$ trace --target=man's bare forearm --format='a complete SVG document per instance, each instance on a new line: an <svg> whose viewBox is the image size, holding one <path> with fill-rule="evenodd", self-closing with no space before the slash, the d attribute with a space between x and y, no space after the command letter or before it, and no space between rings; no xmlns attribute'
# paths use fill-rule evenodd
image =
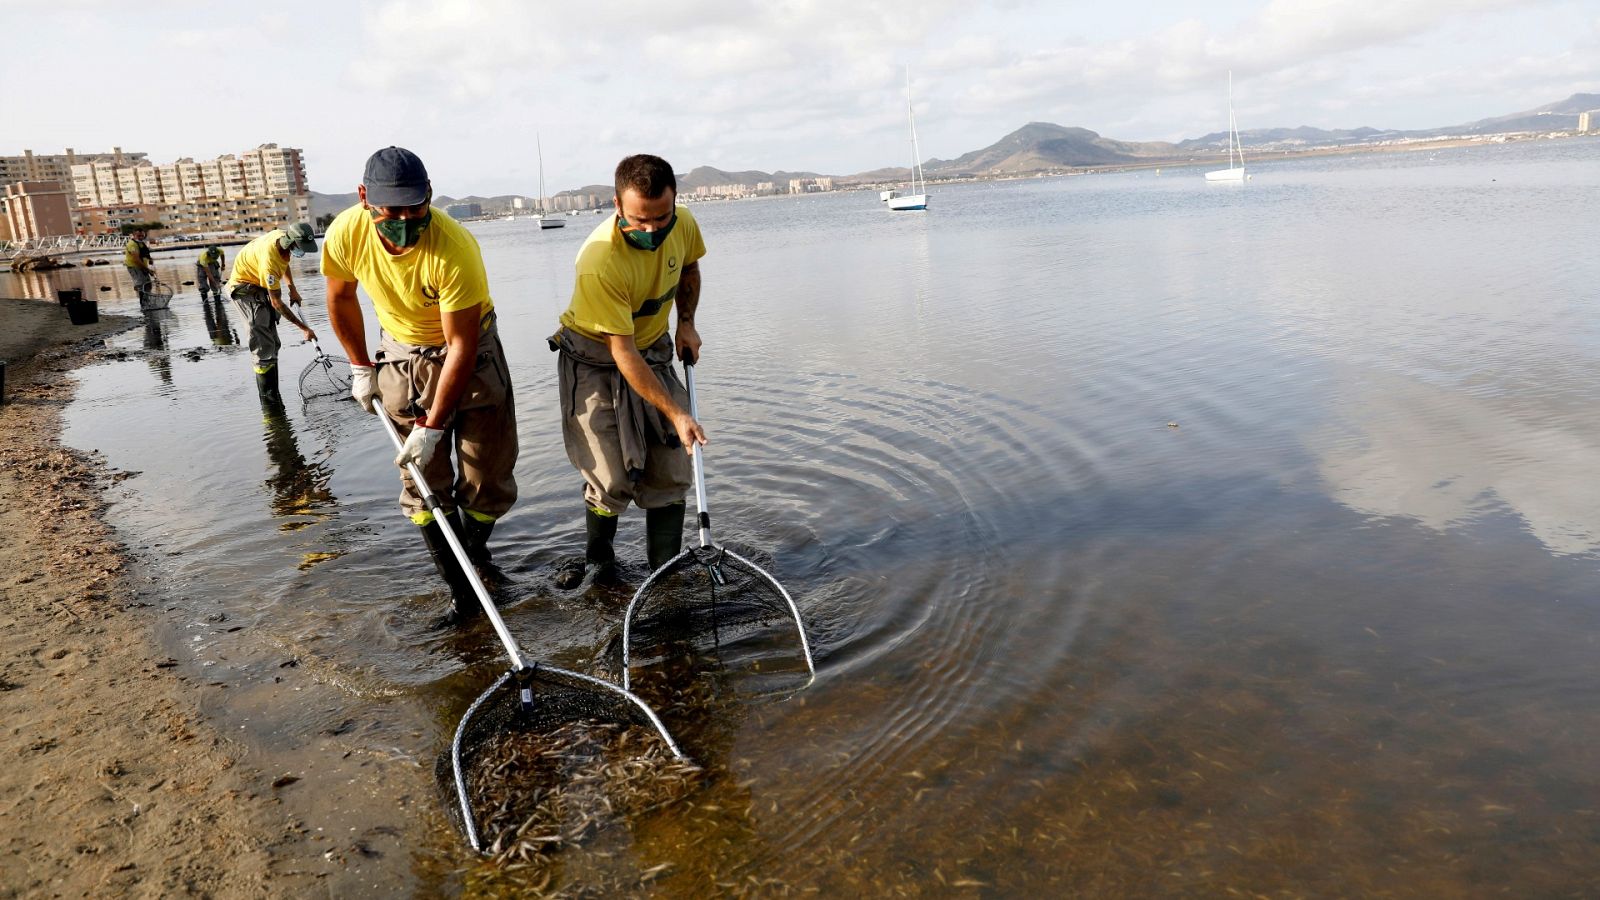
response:
<svg viewBox="0 0 1600 900"><path fill-rule="evenodd" d="M681 274L678 289L674 299L677 310L677 319L680 323L693 321L697 310L701 286L701 275L697 262L685 266Z"/></svg>
<svg viewBox="0 0 1600 900"><path fill-rule="evenodd" d="M329 279L327 294L330 323L347 356L354 365L372 366L365 337L364 320L354 283L348 283L348 288L334 283L333 279Z"/></svg>

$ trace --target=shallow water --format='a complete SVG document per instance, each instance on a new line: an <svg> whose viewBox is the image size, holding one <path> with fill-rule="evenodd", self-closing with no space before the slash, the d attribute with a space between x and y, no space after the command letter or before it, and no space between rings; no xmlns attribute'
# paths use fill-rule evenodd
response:
<svg viewBox="0 0 1600 900"><path fill-rule="evenodd" d="M1590 893L1600 887L1599 695L1600 579L1600 327L1591 304L1600 280L1600 141L1578 140L1262 164L1242 189L1181 170L941 187L928 214L890 214L867 192L696 206L707 237L699 389L716 536L760 550L806 616L819 676L804 693L743 700L721 687L749 666L793 667L780 638L639 686L709 775L694 798L612 826L544 875L575 892L650 873L653 888L682 896L716 890L1128 895L1256 892L1420 895ZM338 888L494 892L495 878L452 871L465 860L433 794L433 763L466 705L505 665L486 626L451 635L429 627L442 602L422 546L396 507L392 451L376 426L336 404L263 417L242 349L213 339L240 321L232 308L204 311L192 288L116 343L127 357L83 370L65 439L136 475L114 493L113 521L149 564L148 600L165 608L169 648L201 680L205 707L262 768L304 778L283 792ZM595 218L579 216L560 232L509 221L477 224L518 396L521 501L495 534L498 557L518 583L505 619L531 658L607 674L626 593L560 593L549 583L553 561L582 551L580 491L559 444L549 335L569 291L572 256ZM137 311L119 267L0 278L0 295L41 295L83 281L107 312ZM335 351L311 260L294 263L325 348ZM644 577L641 515L625 518L619 548L633 582ZM285 393L313 350L291 343L284 352ZM193 277L188 257L157 263L174 282Z"/></svg>

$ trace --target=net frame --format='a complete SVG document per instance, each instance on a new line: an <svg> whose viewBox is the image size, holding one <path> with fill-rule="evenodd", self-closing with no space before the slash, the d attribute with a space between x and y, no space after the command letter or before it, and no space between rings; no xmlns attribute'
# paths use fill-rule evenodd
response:
<svg viewBox="0 0 1600 900"><path fill-rule="evenodd" d="M313 400L353 400L351 393L351 378L348 360L341 357L328 355L316 343L316 356L303 368L299 378L299 387L302 403L309 403Z"/></svg>
<svg viewBox="0 0 1600 900"><path fill-rule="evenodd" d="M475 853L488 853L467 775L473 745L483 743L482 735L504 730L519 716L531 721L537 704L534 696L542 691L548 699L556 688L565 688L570 692L561 705L564 713L575 704L583 707L584 716L651 728L677 760L688 761L688 756L681 750L652 708L637 695L608 681L596 677L548 665L536 664L506 671L470 705L454 732L449 755L449 771L454 793L454 803L450 808L451 818L466 837ZM572 699L581 694L584 700Z"/></svg>
<svg viewBox="0 0 1600 900"><path fill-rule="evenodd" d="M665 742L676 759L687 760L652 709L640 698L608 681L559 668L528 663L497 609L440 503L416 463L407 463L406 468L417 487L427 508L433 513L444 538L503 646L510 663L510 669L476 699L458 724L452 743L452 774L462 815L460 824L475 852L482 853L483 849L473 816L461 756L476 729L468 729L468 723L496 711L491 701L513 678L516 683L519 707L525 712L531 709L534 686L542 674L547 682L555 678L569 686L605 698L612 704L611 708L629 712L622 720L648 723ZM403 443L394 424L384 410L376 408L376 416L397 451L403 450ZM591 711L599 709L599 704L592 704ZM501 723L491 720L490 728Z"/></svg>
<svg viewBox="0 0 1600 900"><path fill-rule="evenodd" d="M140 306L142 311L162 310L167 309L174 295L174 290L171 285L153 276L150 281L140 293Z"/></svg>
<svg viewBox="0 0 1600 900"><path fill-rule="evenodd" d="M716 591L729 583L727 568L731 565L740 568L743 574L761 583L767 593L782 599L782 608L767 605L762 608L773 617L792 619L808 677L801 690L815 680L815 664L803 620L791 595L771 573L753 561L719 544L708 542L700 546L687 549L654 571L636 590L624 614L622 642L622 684L625 689L632 689L633 650L637 631L635 624L651 596L652 589L663 580L693 566L704 567L711 585L709 605L714 628L719 628Z"/></svg>
<svg viewBox="0 0 1600 900"><path fill-rule="evenodd" d="M775 577L754 562L712 541L709 509L704 474L704 444L692 448L694 483L696 495L700 545L686 549L651 573L635 592L624 614L622 646L622 684L625 690L631 688L632 649L635 617L653 585L668 575L676 572L684 562L691 558L706 569L713 586L711 604L715 606L715 586L728 583L721 566L725 560L731 559L767 584L784 602L794 622L808 676L804 688L815 680L815 663L802 618L790 594ZM691 416L698 419L699 415L695 387L694 362L685 355L684 366Z"/></svg>

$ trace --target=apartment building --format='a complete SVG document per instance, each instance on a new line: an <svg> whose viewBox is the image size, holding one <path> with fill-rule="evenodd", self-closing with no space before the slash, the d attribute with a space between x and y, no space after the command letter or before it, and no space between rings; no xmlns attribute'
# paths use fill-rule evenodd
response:
<svg viewBox="0 0 1600 900"><path fill-rule="evenodd" d="M71 185L85 230L98 231L92 224L108 218L85 211L149 207L155 209L166 233L193 233L223 231L255 232L269 230L291 221L310 221L309 189L300 150L269 143L237 155L231 154L199 162L187 157L161 166L142 159L128 165L102 159L71 166Z"/></svg>
<svg viewBox="0 0 1600 900"><path fill-rule="evenodd" d="M76 154L72 148L66 148L65 154L36 154L31 150L24 150L22 155L14 156L0 155L0 185L22 182L55 182L62 185L73 184L72 166L92 163L104 160L119 164L133 165L146 158L146 153L126 153L116 146L110 153Z"/></svg>
<svg viewBox="0 0 1600 900"><path fill-rule="evenodd" d="M39 238L72 235L74 230L71 201L68 192L56 181L20 181L4 185L3 204L7 225L8 239L23 241Z"/></svg>

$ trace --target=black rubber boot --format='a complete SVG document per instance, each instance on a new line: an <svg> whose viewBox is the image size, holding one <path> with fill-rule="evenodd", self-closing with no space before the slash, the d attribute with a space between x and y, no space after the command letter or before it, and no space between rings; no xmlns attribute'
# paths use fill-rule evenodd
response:
<svg viewBox="0 0 1600 900"><path fill-rule="evenodd" d="M448 618L457 622L464 621L480 610L480 604L471 583L461 568L442 531L441 523L436 520L421 527L421 533L437 571L450 590L452 598L452 611ZM453 512L449 517L452 526L456 527L458 538L461 533L458 516Z"/></svg>
<svg viewBox="0 0 1600 900"><path fill-rule="evenodd" d="M491 591L503 585L504 581L504 574L492 561L492 555L487 546L487 542L494 529L496 523L492 521L484 522L470 515L463 515L462 520L463 524L462 541L468 557L475 567L480 578Z"/></svg>
<svg viewBox="0 0 1600 900"><path fill-rule="evenodd" d="M281 397L278 386L278 371L275 365L265 372L256 374L256 385L260 398L264 400L276 400L281 402Z"/></svg>
<svg viewBox="0 0 1600 900"><path fill-rule="evenodd" d="M652 572L664 566L681 552L684 522L685 504L679 503L664 507L646 510L647 556Z"/></svg>
<svg viewBox="0 0 1600 900"><path fill-rule="evenodd" d="M585 520L587 537L584 563L580 566L574 563L563 566L556 576L555 585L562 589L570 589L578 586L587 574L594 573L594 584L613 585L618 583L615 564L614 542L619 516L599 514L591 508L586 508Z"/></svg>

